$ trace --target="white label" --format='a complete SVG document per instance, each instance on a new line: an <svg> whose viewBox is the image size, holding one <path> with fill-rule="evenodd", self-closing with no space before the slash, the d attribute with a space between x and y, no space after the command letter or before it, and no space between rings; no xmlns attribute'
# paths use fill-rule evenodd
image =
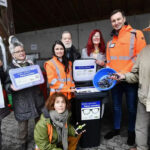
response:
<svg viewBox="0 0 150 150"><path fill-rule="evenodd" d="M73 74L74 80L78 82L79 81L92 81L94 76L96 72L96 64L94 59L85 59L81 60L75 60L73 64Z"/></svg>
<svg viewBox="0 0 150 150"><path fill-rule="evenodd" d="M6 7L7 7L7 0L0 0L0 5Z"/></svg>
<svg viewBox="0 0 150 150"><path fill-rule="evenodd" d="M40 75L38 74L33 74L35 75L25 76L27 77L18 78L15 80L18 87L19 86L20 86L24 84L28 84L32 82L34 82L40 80Z"/></svg>
<svg viewBox="0 0 150 150"><path fill-rule="evenodd" d="M82 102L81 105L81 120L89 120L100 119L100 101L94 101L96 102L91 101L93 102Z"/></svg>
<svg viewBox="0 0 150 150"><path fill-rule="evenodd" d="M2 90L1 79L0 81L0 108L4 108L5 107L4 102L3 91Z"/></svg>
<svg viewBox="0 0 150 150"><path fill-rule="evenodd" d="M31 50L37 50L37 44L31 44Z"/></svg>

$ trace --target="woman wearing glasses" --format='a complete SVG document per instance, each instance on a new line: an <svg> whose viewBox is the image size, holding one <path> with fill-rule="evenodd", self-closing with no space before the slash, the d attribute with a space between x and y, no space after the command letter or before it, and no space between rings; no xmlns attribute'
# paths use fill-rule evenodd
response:
<svg viewBox="0 0 150 150"><path fill-rule="evenodd" d="M28 120L32 118L34 118L36 122L37 121L39 116L40 116L42 107L44 106L44 99L39 87L40 86L35 86L27 88L20 90L16 90L13 86L11 82L10 77L8 74L9 70L15 68L19 68L27 66L33 65L33 62L30 60L26 59L26 55L23 44L21 42L17 41L16 43L10 44L9 49L10 52L12 57L12 62L8 68L7 72L6 87L7 92L12 94L13 106L14 113L15 117L18 122L18 139L20 147L19 149L21 150L25 150L27 149L27 145L28 127Z"/></svg>
<svg viewBox="0 0 150 150"><path fill-rule="evenodd" d="M105 54L105 45L103 37L101 31L97 29L94 29L90 34L88 40L86 47L87 48L82 49L81 59L82 58L92 58L96 60L96 63L99 70L100 68L105 66L105 59L106 61Z"/></svg>
<svg viewBox="0 0 150 150"><path fill-rule="evenodd" d="M105 67L105 63L106 59L105 54L105 50L106 50L104 41L101 31L97 29L94 29L90 34L88 40L86 47L87 48L82 49L82 51L81 58L85 59L87 58L91 58L95 59L95 61L97 65L97 70L102 69L100 68ZM103 101L103 103L106 103L108 100L107 96ZM104 106L103 107L104 109Z"/></svg>

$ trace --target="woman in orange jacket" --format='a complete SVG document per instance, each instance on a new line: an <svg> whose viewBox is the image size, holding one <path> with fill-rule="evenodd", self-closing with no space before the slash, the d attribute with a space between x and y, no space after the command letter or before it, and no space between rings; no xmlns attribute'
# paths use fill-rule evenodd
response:
<svg viewBox="0 0 150 150"><path fill-rule="evenodd" d="M45 61L44 67L46 71L47 75L48 82L50 86L50 95L55 92L61 92L65 94L69 100L75 95L73 94L75 90L75 85L72 78L72 64L71 62L67 60L65 53L66 53L65 48L62 42L60 41L56 41L52 47L53 58L46 62Z"/></svg>

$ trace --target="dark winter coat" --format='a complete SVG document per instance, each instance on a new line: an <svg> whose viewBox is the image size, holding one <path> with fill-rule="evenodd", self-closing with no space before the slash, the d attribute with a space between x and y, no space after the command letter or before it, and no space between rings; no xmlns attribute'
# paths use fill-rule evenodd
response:
<svg viewBox="0 0 150 150"><path fill-rule="evenodd" d="M12 63L9 67L8 65L7 73L7 77L5 87L7 92L12 94L13 106L13 108L16 120L20 121L27 120L31 118L35 118L39 117L41 113L41 109L43 108L44 104L44 98L41 91L40 90L39 86L35 86L27 88L17 91L12 91L10 87L11 83L12 85L10 78L9 74L8 74L10 69L15 68L19 68L13 64Z"/></svg>
<svg viewBox="0 0 150 150"><path fill-rule="evenodd" d="M0 121L2 119L10 113L10 111L8 107L7 106L4 108L0 108ZM3 67L0 67L0 78L2 85L4 83L5 79L5 74L3 70Z"/></svg>
<svg viewBox="0 0 150 150"><path fill-rule="evenodd" d="M78 50L72 45L70 48L66 48L66 55L69 61L70 60L72 62L77 59L80 59L81 57L81 56Z"/></svg>

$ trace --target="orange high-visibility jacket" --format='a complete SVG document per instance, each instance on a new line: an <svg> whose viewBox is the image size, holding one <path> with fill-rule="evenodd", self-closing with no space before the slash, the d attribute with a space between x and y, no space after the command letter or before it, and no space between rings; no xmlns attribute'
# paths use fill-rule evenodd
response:
<svg viewBox="0 0 150 150"><path fill-rule="evenodd" d="M130 72L132 68L138 53L143 49L146 45L145 39L143 34L140 30L136 30L134 29L129 25L124 25L120 31L119 32L118 36L114 35L111 41L108 42L107 47L106 55L107 61L107 66L119 72L123 73Z"/></svg>
<svg viewBox="0 0 150 150"><path fill-rule="evenodd" d="M72 78L72 64L69 60L69 72L67 73L64 71L65 67L54 55L53 58L50 60L46 62L45 61L44 67L46 71L47 75L48 82L50 86L50 95L52 95L52 93L57 92L61 92L65 94L63 95L66 95L69 100L73 97L73 93L70 92L70 89L74 87L75 87L75 85Z"/></svg>

